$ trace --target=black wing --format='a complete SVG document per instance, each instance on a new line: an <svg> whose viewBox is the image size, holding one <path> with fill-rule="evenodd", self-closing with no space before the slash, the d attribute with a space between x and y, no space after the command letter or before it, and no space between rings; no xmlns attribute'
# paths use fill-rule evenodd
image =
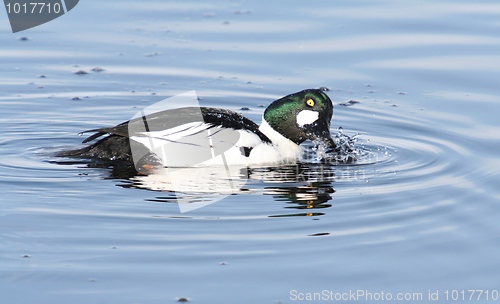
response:
<svg viewBox="0 0 500 304"><path fill-rule="evenodd" d="M203 107L199 108L195 107L187 107L177 109L167 110L136 118L122 123L114 127L110 127L88 130L82 133L97 132L84 140L83 143L91 141L107 134L125 137L133 136L135 134L129 134L129 130L143 130L145 125L148 131L159 131L173 128L179 125L191 122L197 122L200 120L199 113L200 109L205 123L212 125L212 127L220 126L226 128L231 128L237 130L246 130L255 134L264 142L271 143L270 139L259 130L259 126L249 119L236 112L229 110L214 108ZM134 128L137 124L138 128Z"/></svg>

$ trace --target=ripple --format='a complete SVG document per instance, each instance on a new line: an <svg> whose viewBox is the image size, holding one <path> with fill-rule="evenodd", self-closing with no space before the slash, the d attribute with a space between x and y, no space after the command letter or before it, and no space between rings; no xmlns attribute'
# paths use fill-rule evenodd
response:
<svg viewBox="0 0 500 304"><path fill-rule="evenodd" d="M349 123L350 128L338 128L337 133L337 142L350 156L350 161L320 162L301 163L291 166L252 168L242 183L241 189L234 193L242 200L246 195L250 201L259 196L279 203L279 209L259 205L260 209L251 211L247 210L245 215L238 215L238 211L222 216L213 214L220 219L241 219L297 217L323 217L333 210L340 211L347 219L370 218L373 222L358 225L376 233L383 222L389 220L397 222L395 230L416 225L429 233L447 230L439 225L425 228L416 222L428 220L431 213L444 214L456 204L447 197L460 187L479 192L478 181L494 174L494 170L486 171L487 162L483 161L479 167L463 161L475 155L466 143L471 139L453 131L436 128L428 118L397 108L381 109L364 103L338 109L336 115L341 117L343 123ZM83 162L68 162L64 165L56 165L48 148L75 143L75 138L64 131L70 118L62 115L44 122L44 131L36 131L33 123L27 121L15 128L15 132L0 142L4 154L0 162L4 182L19 186L29 183L33 185L67 183L81 183L82 179L114 179L117 186L133 190L151 190L141 178L127 176L127 172L113 170ZM147 203L176 203L179 199L196 203L218 200L218 193L174 192L170 189L158 189L138 195ZM420 206L404 202L409 195L417 198L423 195L422 191L434 193L433 201ZM335 227L325 228L317 234L330 236L343 235ZM381 203L381 196L391 197L390 201L399 198L401 203ZM267 93L255 96L242 91L244 98L268 98ZM100 116L105 117L107 111L115 111L114 107L102 108ZM352 202L352 198L361 195L365 198L358 203ZM2 123L8 130L13 128L5 119ZM238 96L237 91L231 91L231 95ZM216 204L224 205L225 198ZM72 126L76 133L80 127ZM211 92L216 96L224 93ZM403 223L408 216L413 218ZM443 187L451 188L442 192Z"/></svg>

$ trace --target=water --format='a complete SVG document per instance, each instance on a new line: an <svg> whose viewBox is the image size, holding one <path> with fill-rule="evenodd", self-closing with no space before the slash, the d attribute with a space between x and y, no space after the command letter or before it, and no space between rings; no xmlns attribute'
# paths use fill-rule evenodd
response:
<svg viewBox="0 0 500 304"><path fill-rule="evenodd" d="M500 242L498 174L500 167L498 155L500 134L497 114L500 110L498 38L500 7L494 0L470 4L462 1L414 2L330 2L281 4L237 1L171 3L118 1L103 2L83 1L68 14L36 29L16 34L10 34L6 14L1 17L0 131L0 291L3 303L167 303L186 297L194 303L292 303L308 293L363 291L380 294L416 293L423 297L409 302L426 303L437 291L440 302L450 302L454 290L468 302L490 303L498 287ZM147 190L110 169L90 167L82 163L55 164L49 152L80 144L79 132L128 120L139 110L166 97L195 89L203 104L236 110L258 122L266 105L274 99L305 88L326 86L335 105L332 132L358 137L354 145L361 154L354 162L254 169L244 191L203 208L180 214L172 193ZM489 290L490 299L469 300L469 289ZM193 201L207 199L205 194L183 193ZM368 303L376 300L360 296L357 302Z"/></svg>

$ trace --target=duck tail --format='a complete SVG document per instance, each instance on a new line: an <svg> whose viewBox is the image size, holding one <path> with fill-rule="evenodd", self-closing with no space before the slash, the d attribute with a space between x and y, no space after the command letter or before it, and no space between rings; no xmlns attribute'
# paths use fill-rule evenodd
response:
<svg viewBox="0 0 500 304"><path fill-rule="evenodd" d="M108 160L112 161L117 160L132 162L132 155L129 140L128 138L116 135L111 135L106 137L105 137L94 143L85 147L76 149L61 151L55 154L56 156L63 157L82 158L93 159ZM98 137L96 132L89 141Z"/></svg>

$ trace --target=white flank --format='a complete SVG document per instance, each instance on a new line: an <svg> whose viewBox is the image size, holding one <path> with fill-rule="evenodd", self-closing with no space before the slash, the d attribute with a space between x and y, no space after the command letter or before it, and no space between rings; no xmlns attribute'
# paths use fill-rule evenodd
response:
<svg viewBox="0 0 500 304"><path fill-rule="evenodd" d="M259 129L263 133L271 140L272 144L262 142L255 133L245 130L234 130L222 128L209 129L213 132L225 129L224 137L221 142L212 142L213 137L204 132L211 127L208 123L196 122L188 123L165 130L149 132L140 132L130 138L135 141L141 143L162 159L163 163L175 167L190 167L223 166L227 161L227 165L250 165L288 163L292 163L303 156L303 148L277 132L263 119ZM213 145L228 145L228 149L224 153L224 158L220 155L214 157ZM248 158L242 154L241 147L248 147L253 148ZM237 132L238 138L232 147L230 143L232 139L231 132ZM316 114L303 114L299 117L306 117L319 116L314 111L308 111ZM209 158L202 158L207 151L211 154ZM228 142L223 144L226 138Z"/></svg>

